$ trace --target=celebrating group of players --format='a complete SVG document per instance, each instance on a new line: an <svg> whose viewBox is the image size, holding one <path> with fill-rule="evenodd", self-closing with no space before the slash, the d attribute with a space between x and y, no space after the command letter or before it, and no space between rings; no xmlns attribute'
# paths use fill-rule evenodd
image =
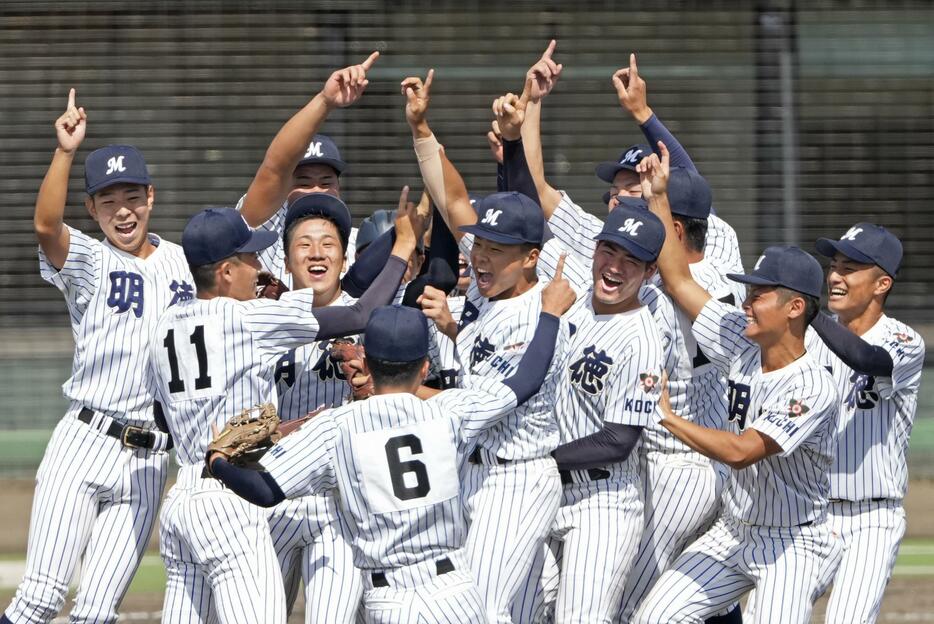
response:
<svg viewBox="0 0 934 624"><path fill-rule="evenodd" d="M529 71L521 94L495 100L489 142L498 160L497 192L480 198L469 191L427 122L433 74L403 79L401 89L426 194L417 206L402 192L395 214L380 213L356 231L341 195L342 158L332 139L317 133L331 110L357 102L378 55L332 74L318 94L281 128L238 207L206 209L189 220L179 246L148 232L155 192L139 150L116 144L94 151L85 159L86 207L106 237L103 243L63 223L70 167L88 124L73 92L56 128L59 143L36 202L41 275L66 297L76 344L72 376L63 386L70 408L56 428L38 473L25 577L0 623L48 622L60 611L79 559L81 574L71 622L114 622L160 509L160 547L167 573L163 622L284 622L303 581L307 622L807 622L816 599L833 583L827 622L874 622L905 528L906 455L924 354L921 336L882 311L903 259L900 241L882 226L859 222L837 239L819 239L815 250L831 259L827 274L815 258L796 246L768 247L750 272L743 272L735 231L712 212L711 190L682 146L650 109L634 57L611 78L622 107L632 115L648 141L597 167L597 177L610 186L602 219L587 213L545 179L540 134L541 107L562 74L553 42ZM216 432L242 409L274 403L283 421L301 422L249 467L208 449ZM361 343L364 356L340 364L331 350L336 340ZM179 465L177 481L162 502L171 449ZM260 271L276 277L271 297L256 298ZM818 310L825 284L833 317Z"/></svg>

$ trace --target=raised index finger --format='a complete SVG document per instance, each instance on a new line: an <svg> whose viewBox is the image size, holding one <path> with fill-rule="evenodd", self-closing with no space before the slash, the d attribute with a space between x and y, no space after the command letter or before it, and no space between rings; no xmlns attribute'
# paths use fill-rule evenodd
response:
<svg viewBox="0 0 934 624"><path fill-rule="evenodd" d="M365 71L370 69L373 64L380 55L379 51L374 51L361 65Z"/></svg>
<svg viewBox="0 0 934 624"><path fill-rule="evenodd" d="M71 88L69 92L67 109L69 110L75 107L75 98L76 92L74 88Z"/></svg>
<svg viewBox="0 0 934 624"><path fill-rule="evenodd" d="M553 282L559 280L563 278L563 271L567 255L566 253L562 253L559 258L553 278Z"/></svg>
<svg viewBox="0 0 934 624"><path fill-rule="evenodd" d="M635 53L630 54L629 64L630 74L630 78L634 80L638 78L638 72Z"/></svg>
<svg viewBox="0 0 934 624"><path fill-rule="evenodd" d="M409 185L405 185L402 189L399 200L398 208L399 214L405 214L407 206L407 201L409 189Z"/></svg>
<svg viewBox="0 0 934 624"><path fill-rule="evenodd" d="M429 69L428 73L424 82L423 87L426 93L430 93L430 88L432 84L433 80L434 72L434 68Z"/></svg>
<svg viewBox="0 0 934 624"><path fill-rule="evenodd" d="M542 56L542 58L551 59L553 54L556 47L556 40L552 39L549 44Z"/></svg>

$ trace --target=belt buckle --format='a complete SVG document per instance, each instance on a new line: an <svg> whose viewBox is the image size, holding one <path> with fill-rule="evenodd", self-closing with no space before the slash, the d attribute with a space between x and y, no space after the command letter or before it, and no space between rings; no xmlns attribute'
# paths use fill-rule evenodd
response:
<svg viewBox="0 0 934 624"><path fill-rule="evenodd" d="M121 443L125 446L131 448L145 448L142 444L138 444L130 441L130 436L134 434L141 436L149 433L146 429L130 425L125 425L121 433Z"/></svg>

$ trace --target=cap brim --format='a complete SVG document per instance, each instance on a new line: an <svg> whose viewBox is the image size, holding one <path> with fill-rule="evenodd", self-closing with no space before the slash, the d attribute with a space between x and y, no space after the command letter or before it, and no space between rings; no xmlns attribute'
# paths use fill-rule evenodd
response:
<svg viewBox="0 0 934 624"><path fill-rule="evenodd" d="M256 230L252 232L250 239L243 245L237 249L237 253L253 253L261 251L273 245L278 239L278 234L274 232L266 230Z"/></svg>
<svg viewBox="0 0 934 624"><path fill-rule="evenodd" d="M493 230L488 229L478 224L473 225L461 226L458 228L460 232L470 233L477 237L503 244L517 245L526 244L542 244L539 242L531 241L527 241L519 237L509 235Z"/></svg>
<svg viewBox="0 0 934 624"><path fill-rule="evenodd" d="M775 280L770 279L750 274L740 274L730 273L725 276L731 280L737 282L747 284L765 286L781 286L781 284Z"/></svg>
<svg viewBox="0 0 934 624"><path fill-rule="evenodd" d="M126 176L110 179L90 188L86 188L86 193L91 196L100 191L117 184L139 184L147 186L151 184L150 177Z"/></svg>
<svg viewBox="0 0 934 624"><path fill-rule="evenodd" d="M612 184L617 173L622 170L635 171L635 166L629 165L623 165L617 162L602 162L597 165L595 172L597 177L607 183Z"/></svg>
<svg viewBox="0 0 934 624"><path fill-rule="evenodd" d="M628 251L631 255L644 262L652 262L657 260L658 254L652 252L638 245L631 240L624 237L617 237L611 234L601 232L592 239L598 241L604 241L616 244Z"/></svg>
<svg viewBox="0 0 934 624"><path fill-rule="evenodd" d="M848 240L836 240L825 238L816 240L815 249L822 255L831 258L838 252L850 259L865 264L874 265L878 264L875 260L859 251Z"/></svg>
<svg viewBox="0 0 934 624"><path fill-rule="evenodd" d="M330 166L340 175L347 166L347 163L341 160L326 158L311 157L300 160L297 166L300 166L310 164L322 164Z"/></svg>

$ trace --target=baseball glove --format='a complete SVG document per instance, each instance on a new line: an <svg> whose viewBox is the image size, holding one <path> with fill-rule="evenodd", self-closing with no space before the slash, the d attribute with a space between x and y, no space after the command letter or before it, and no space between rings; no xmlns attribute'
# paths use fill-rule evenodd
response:
<svg viewBox="0 0 934 624"><path fill-rule="evenodd" d="M281 438L278 428L280 421L274 405L270 403L265 403L258 406L244 410L230 420L214 438L208 447L207 454L208 459L215 453L219 453L232 463L243 467L254 463L272 446Z"/></svg>
<svg viewBox="0 0 934 624"><path fill-rule="evenodd" d="M258 274L257 281L256 294L257 298L265 298L278 300L282 295L290 289L280 280L275 277L270 273L262 271Z"/></svg>
<svg viewBox="0 0 934 624"><path fill-rule="evenodd" d="M373 395L373 388L372 379L363 372L364 348L362 344L358 344L347 341L334 341L330 348L331 357L339 366L344 377L350 386L353 400L363 400Z"/></svg>

